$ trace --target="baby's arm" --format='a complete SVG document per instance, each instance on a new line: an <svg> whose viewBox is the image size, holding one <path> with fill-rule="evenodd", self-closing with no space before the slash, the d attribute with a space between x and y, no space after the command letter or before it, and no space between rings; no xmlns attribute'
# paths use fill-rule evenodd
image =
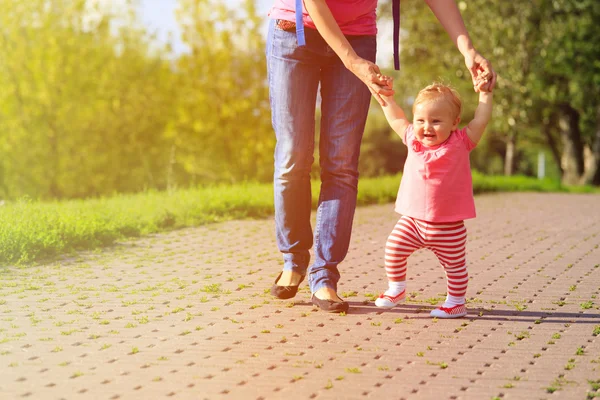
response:
<svg viewBox="0 0 600 400"><path fill-rule="evenodd" d="M472 141L477 144L481 138L487 125L491 118L492 112L492 108L493 92L480 92L479 97L479 103L476 109L474 118L467 126L467 134Z"/></svg>
<svg viewBox="0 0 600 400"><path fill-rule="evenodd" d="M382 108L387 120L391 127L402 139L404 142L404 134L406 130L410 123L406 117L404 111L397 104L392 96L382 96L386 104L382 106Z"/></svg>

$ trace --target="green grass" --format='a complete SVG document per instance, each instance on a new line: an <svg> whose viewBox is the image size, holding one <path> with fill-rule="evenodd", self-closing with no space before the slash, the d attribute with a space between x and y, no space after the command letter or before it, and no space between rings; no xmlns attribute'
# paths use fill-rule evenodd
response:
<svg viewBox="0 0 600 400"><path fill-rule="evenodd" d="M488 176L473 172L473 188L475 194L490 192L519 192L523 191L536 192L557 192L580 193L599 193L600 189L590 186L564 186L559 182L548 179L540 180L531 177L521 176Z"/></svg>
<svg viewBox="0 0 600 400"><path fill-rule="evenodd" d="M24 200L9 202L0 207L0 264L20 264L50 260L62 255L81 250L93 249L110 245L120 240L178 228L201 225L225 220L266 217L273 213L273 193L271 184L246 183L232 186L222 185L174 191L170 193L153 191L130 195L118 195L108 198L47 202ZM595 187L565 187L553 181L522 177L485 176L473 173L474 193L506 191L580 192L599 192ZM391 203L395 200L401 175L360 179L358 198L358 205ZM313 206L317 203L319 182L313 182Z"/></svg>
<svg viewBox="0 0 600 400"><path fill-rule="evenodd" d="M272 188L266 184L245 184L236 186L220 186L176 191L169 193L152 191L133 195L119 195L109 198L52 202L40 202L25 200L9 203L0 208L0 263L25 263L49 259L78 250L92 249L109 245L119 240L177 228L200 225L225 220L269 216L272 212Z"/></svg>

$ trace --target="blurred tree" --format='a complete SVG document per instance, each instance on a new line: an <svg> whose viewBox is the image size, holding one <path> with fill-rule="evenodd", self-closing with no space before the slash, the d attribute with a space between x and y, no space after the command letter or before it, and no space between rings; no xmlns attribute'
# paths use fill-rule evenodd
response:
<svg viewBox="0 0 600 400"><path fill-rule="evenodd" d="M544 107L542 125L554 153L561 153L561 165L563 172L563 182L569 184L587 183L600 184L600 48L600 2L593 0L544 0L539 7L542 13L541 38L535 71L539 94L539 104ZM559 139L552 136L556 133Z"/></svg>
<svg viewBox="0 0 600 400"><path fill-rule="evenodd" d="M176 106L176 116L168 131L174 146L175 162L191 175L192 182L228 181L233 182L249 179L269 180L272 175L272 158L274 143L274 136L271 129L266 70L265 43L260 29L264 19L257 16L254 1L248 0L241 2L239 9L232 9L222 2L213 0L181 0L178 16L183 32L183 40L192 52L182 55L177 62L179 100Z"/></svg>
<svg viewBox="0 0 600 400"><path fill-rule="evenodd" d="M402 171L407 155L407 148L402 144L401 139L396 133L391 130L379 104L372 106L365 129L365 135L361 147L361 154L360 158L359 169L361 176L378 176L382 175L395 174Z"/></svg>
<svg viewBox="0 0 600 400"><path fill-rule="evenodd" d="M413 102L419 90L435 81L440 81L451 85L457 89L462 98L463 106L461 127L473 117L478 98L472 87L470 75L464 63L464 59L423 0L401 0L401 64L400 71L387 69L383 72L395 78L394 85L396 100L411 120ZM375 174L394 173L402 169L406 155L406 150L399 137L385 124L379 122L382 113L378 104L373 101L364 137L361 158L361 171L368 175ZM381 2L378 12L380 22L391 19L391 1ZM478 147L477 152L488 154L487 144L482 142ZM393 43L380 41L378 47L391 49ZM480 165L474 162L474 166L487 172L485 163Z"/></svg>
<svg viewBox="0 0 600 400"><path fill-rule="evenodd" d="M33 0L29 1L5 0L0 18L0 152L0 196L11 198L26 195L43 198L82 197L161 186L164 182L168 156L164 149L162 134L170 113L169 98L171 91L169 81L172 74L167 63L160 56L150 55L147 34L135 24L132 1L127 3L129 14L117 16L99 8L100 3L86 0Z"/></svg>
<svg viewBox="0 0 600 400"><path fill-rule="evenodd" d="M242 0L235 10L216 0L180 0L178 16L189 52L174 58L168 46L155 43L136 18L136 0L125 0L122 10L106 9L107 2L95 0L3 0L0 21L0 198L14 198L27 195L36 198L84 197L220 181L271 180L274 139L271 126L262 27L265 19L257 16L254 0ZM499 74L493 119L485 136L471 158L473 167L487 173L534 173L536 152L547 149L557 165L547 169L561 174L565 183L600 183L600 61L600 3L596 0L536 0L520 2L472 0L458 2L477 49L491 60ZM462 126L471 119L478 100L463 59L423 0L402 0L402 71L384 71L394 76L397 99L410 117L413 98L422 87L437 79L452 84L461 94L463 102ZM363 141L360 169L364 177L400 171L407 151L386 123L379 106L373 102ZM390 19L391 2L381 1L380 20Z"/></svg>
<svg viewBox="0 0 600 400"><path fill-rule="evenodd" d="M530 172L532 163L518 159L528 153L530 158L535 152L517 146L520 140L523 146L546 147L550 149L566 183L594 182L599 185L600 173L600 59L600 2L593 0L533 0L529 2L517 2L473 0L458 2L475 46L482 54L490 59L499 75L498 83L494 98L495 105L493 118L480 148L473 154L476 167L485 169L482 158L489 161L501 154L504 158L504 173L512 174L518 164L524 167L516 172ZM462 59L423 0L402 0L402 70L397 81L397 93L414 92L439 76L458 88L467 107L463 115L463 120L472 116L471 83ZM390 10L389 2L383 2L381 10ZM498 148L500 138L504 143L503 149Z"/></svg>
<svg viewBox="0 0 600 400"><path fill-rule="evenodd" d="M600 65L596 60L600 59L600 49L596 44L600 42L600 3L593 0L535 0L528 2L492 2L476 0L468 3L464 13L474 37L483 39L485 46L493 50L492 60L500 75L498 91L501 100L495 108L494 128L507 134L506 173L513 171L514 163L510 156L515 146L518 134L525 134L526 143L545 141L545 145L550 148L556 163L561 170L563 182L569 184L592 182L600 159L600 153L594 153L591 149L598 148L600 144L594 144L594 135L597 122L597 111L600 100ZM584 161L588 154L587 169Z"/></svg>

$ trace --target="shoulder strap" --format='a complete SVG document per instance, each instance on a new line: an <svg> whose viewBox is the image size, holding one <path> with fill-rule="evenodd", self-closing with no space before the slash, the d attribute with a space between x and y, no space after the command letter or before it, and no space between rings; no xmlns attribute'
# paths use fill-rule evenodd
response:
<svg viewBox="0 0 600 400"><path fill-rule="evenodd" d="M306 43L304 31L303 16L302 4L302 0L295 0L295 6L296 28L296 34L297 38L298 46L305 46Z"/></svg>
<svg viewBox="0 0 600 400"><path fill-rule="evenodd" d="M392 9L394 26L393 31L394 59L394 66L395 70L400 70L399 47L400 20L400 0L392 0Z"/></svg>

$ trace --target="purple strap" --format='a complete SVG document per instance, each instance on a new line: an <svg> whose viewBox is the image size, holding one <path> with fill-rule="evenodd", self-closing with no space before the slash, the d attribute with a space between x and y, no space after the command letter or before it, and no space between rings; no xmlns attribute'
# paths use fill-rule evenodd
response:
<svg viewBox="0 0 600 400"><path fill-rule="evenodd" d="M393 0L392 5L393 21L394 23L393 32L394 60L394 66L395 70L400 70L399 47L400 20L400 0Z"/></svg>
<svg viewBox="0 0 600 400"><path fill-rule="evenodd" d="M298 46L305 46L306 44L305 36L304 31L303 17L302 6L302 0L296 0L295 3L296 30Z"/></svg>

